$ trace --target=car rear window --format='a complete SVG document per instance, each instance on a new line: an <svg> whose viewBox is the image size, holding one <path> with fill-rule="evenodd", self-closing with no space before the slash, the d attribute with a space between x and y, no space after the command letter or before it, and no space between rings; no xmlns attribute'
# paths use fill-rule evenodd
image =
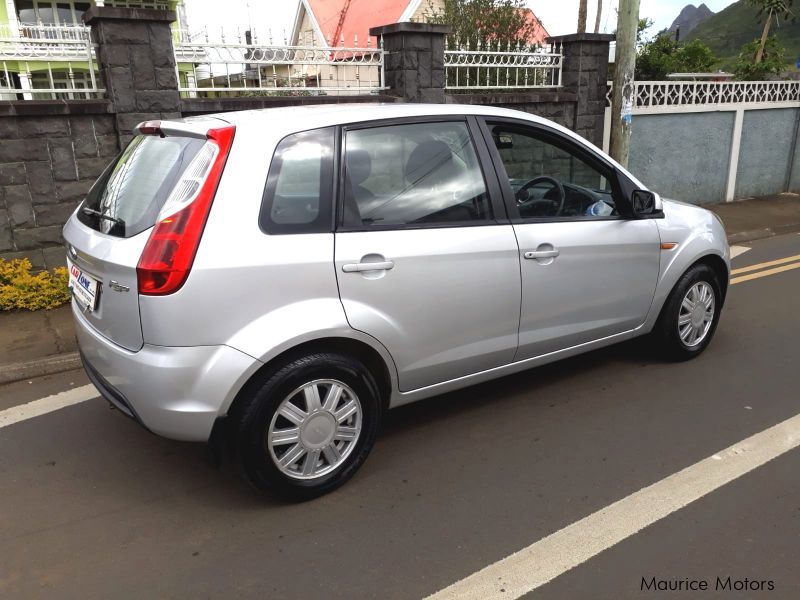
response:
<svg viewBox="0 0 800 600"><path fill-rule="evenodd" d="M127 238L138 234L154 225L160 210L180 177L205 143L205 140L183 137L136 136L114 162L104 172L89 192L78 213L79 220L89 227L112 236Z"/></svg>

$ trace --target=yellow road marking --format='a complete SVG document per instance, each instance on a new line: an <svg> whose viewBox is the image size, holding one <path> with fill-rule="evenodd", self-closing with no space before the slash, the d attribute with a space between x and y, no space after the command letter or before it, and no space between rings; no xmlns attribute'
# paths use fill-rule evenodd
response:
<svg viewBox="0 0 800 600"><path fill-rule="evenodd" d="M730 284L733 285L751 280L776 274L791 270L800 268L800 262L771 269L731 279Z"/></svg>
<svg viewBox="0 0 800 600"><path fill-rule="evenodd" d="M780 259L757 264L737 269L733 269L731 272L732 275L736 275L754 271L773 266L780 265L800 260L800 255L796 255L794 256Z"/></svg>

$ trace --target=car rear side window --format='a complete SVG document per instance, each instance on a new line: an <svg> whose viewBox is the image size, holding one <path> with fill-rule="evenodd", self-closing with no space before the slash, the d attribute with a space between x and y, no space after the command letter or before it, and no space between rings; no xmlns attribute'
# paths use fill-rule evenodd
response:
<svg viewBox="0 0 800 600"><path fill-rule="evenodd" d="M333 158L334 154L334 127L296 133L285 138L277 146L270 167L259 219L260 228L268 234L316 233L331 231L332 221Z"/></svg>
<svg viewBox="0 0 800 600"><path fill-rule="evenodd" d="M154 225L161 209L180 177L206 142L202 139L176 137L140 136L135 137L113 163L108 167L90 190L78 213L78 219L90 228L113 236L127 238L138 234Z"/></svg>

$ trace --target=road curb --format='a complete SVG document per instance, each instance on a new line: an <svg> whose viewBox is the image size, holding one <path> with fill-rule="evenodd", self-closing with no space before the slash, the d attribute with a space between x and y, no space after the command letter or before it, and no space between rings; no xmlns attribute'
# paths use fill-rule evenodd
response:
<svg viewBox="0 0 800 600"><path fill-rule="evenodd" d="M4 384L43 376L76 369L81 367L81 362L79 352L72 352L23 362L0 365L0 384Z"/></svg>
<svg viewBox="0 0 800 600"><path fill-rule="evenodd" d="M782 235L792 233L800 232L800 223L793 223L772 228L768 227L764 228L734 233L727 236L729 244L735 244L758 240Z"/></svg>

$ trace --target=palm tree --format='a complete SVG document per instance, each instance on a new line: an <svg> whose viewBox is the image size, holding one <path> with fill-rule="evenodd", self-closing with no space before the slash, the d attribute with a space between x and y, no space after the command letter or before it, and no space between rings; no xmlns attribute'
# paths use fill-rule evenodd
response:
<svg viewBox="0 0 800 600"><path fill-rule="evenodd" d="M587 8L588 0L580 0L579 6L578 21L578 33L586 33L587 13Z"/></svg>
<svg viewBox="0 0 800 600"><path fill-rule="evenodd" d="M601 18L603 7L603 0L597 0L597 9L595 22L594 33L599 33L600 26L601 22Z"/></svg>
<svg viewBox="0 0 800 600"><path fill-rule="evenodd" d="M759 64L762 60L766 43L768 39L773 16L777 22L780 15L783 15L785 19L793 15L791 8L794 0L748 0L749 3L757 7L759 16L764 15L765 21L760 42L755 56L754 63Z"/></svg>

